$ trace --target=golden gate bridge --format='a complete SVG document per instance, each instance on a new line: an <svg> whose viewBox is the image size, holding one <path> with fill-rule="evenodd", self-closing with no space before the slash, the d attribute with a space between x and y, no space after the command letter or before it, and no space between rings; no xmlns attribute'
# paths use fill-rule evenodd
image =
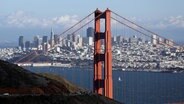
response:
<svg viewBox="0 0 184 104"><path fill-rule="evenodd" d="M111 42L111 38L112 32L111 33L112 20L142 35L148 37L153 40L159 41L159 44L169 47L173 47L173 44L178 45L173 41L171 42L172 44L161 41L158 40L160 39L169 40L158 34L145 28L142 26L135 23L113 11L107 9L104 11L100 11L98 9L88 15L72 26L64 31L59 35L61 39L60 41L66 39L68 35L74 35L78 32L83 28L93 22L95 30L94 35L94 63L93 68L94 66L93 83L93 90L94 92L105 96L111 98L113 98L113 84L112 75L113 77L112 70L112 50L111 46L112 46ZM33 51L21 58L15 61L15 63L18 63L23 61L26 62L30 62L37 57L43 54L43 53L37 51ZM57 46L59 44L56 44L47 51L49 51L54 50ZM102 44L104 45L104 49L102 48ZM154 35L158 38L156 38L151 35ZM103 31L102 27L103 28L105 29ZM93 18L89 17L93 16Z"/></svg>

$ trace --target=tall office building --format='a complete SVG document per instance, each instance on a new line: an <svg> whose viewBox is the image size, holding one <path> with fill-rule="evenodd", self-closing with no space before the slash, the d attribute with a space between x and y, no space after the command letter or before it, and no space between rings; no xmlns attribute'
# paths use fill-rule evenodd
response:
<svg viewBox="0 0 184 104"><path fill-rule="evenodd" d="M39 36L35 36L34 39L34 48L37 48L38 50L39 46Z"/></svg>
<svg viewBox="0 0 184 104"><path fill-rule="evenodd" d="M60 38L59 40L59 35L55 34L54 37L54 44L59 44Z"/></svg>
<svg viewBox="0 0 184 104"><path fill-rule="evenodd" d="M23 51L24 45L24 38L23 40L24 37L23 36L19 36L19 46Z"/></svg>
<svg viewBox="0 0 184 104"><path fill-rule="evenodd" d="M52 48L53 47L55 42L54 41L54 33L52 28L51 27L51 31L50 42L50 47Z"/></svg>
<svg viewBox="0 0 184 104"><path fill-rule="evenodd" d="M93 37L94 35L94 28L92 27L88 27L87 30L87 37Z"/></svg>
<svg viewBox="0 0 184 104"><path fill-rule="evenodd" d="M30 41L26 41L25 44L25 48L26 50L30 50L31 46L31 45Z"/></svg>
<svg viewBox="0 0 184 104"><path fill-rule="evenodd" d="M48 43L48 37L47 36L43 36L42 43L43 44L44 43Z"/></svg>
<svg viewBox="0 0 184 104"><path fill-rule="evenodd" d="M80 35L78 38L78 46L81 47L83 46L83 39Z"/></svg>
<svg viewBox="0 0 184 104"><path fill-rule="evenodd" d="M42 49L45 53L48 49L48 37L47 36L43 36L42 41Z"/></svg>

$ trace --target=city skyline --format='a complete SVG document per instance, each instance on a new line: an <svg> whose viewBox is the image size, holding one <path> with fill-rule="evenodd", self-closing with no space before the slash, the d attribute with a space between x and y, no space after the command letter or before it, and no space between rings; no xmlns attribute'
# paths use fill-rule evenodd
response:
<svg viewBox="0 0 184 104"><path fill-rule="evenodd" d="M21 0L15 0L15 3L10 0L0 0L0 83L0 98L13 102L36 103L52 103L65 103L64 99L66 99L66 103L89 103L102 103L97 100L104 101L102 104L117 102L117 104L121 103L132 104L136 103L141 104L147 104L152 103L156 104L179 103L184 101L184 75L184 5L184 1L174 0L176 1L156 0L141 0L137 1L129 0L98 0L88 1L84 0L74 1L70 0L66 1L33 0L29 1ZM107 102L104 98L108 98Z"/></svg>
<svg viewBox="0 0 184 104"><path fill-rule="evenodd" d="M0 30L1 28L0 37L0 41L16 41L15 38L22 35L30 39L32 37L35 35L49 35L50 29L53 26L55 33L59 34L88 14L93 11L97 8L104 10L108 8L137 23L151 30L155 31L159 34L177 41L183 41L184 37L184 12L182 11L184 8L182 5L184 1L178 1L180 0L172 1L168 1L164 0L160 1L159 0L151 1L141 0L140 2L131 0L129 1L125 1L117 0L115 3L109 0L105 1L99 1L95 0L90 2L84 0L76 1L57 1L53 2L49 1L45 2L43 0L35 1L29 1L17 0L17 3L15 4L9 0L0 1L0 12L1 10L0 19ZM64 9L60 9L61 6ZM14 38L8 38L12 36ZM40 9L40 5L42 5L41 7ZM76 7L75 9L72 7Z"/></svg>

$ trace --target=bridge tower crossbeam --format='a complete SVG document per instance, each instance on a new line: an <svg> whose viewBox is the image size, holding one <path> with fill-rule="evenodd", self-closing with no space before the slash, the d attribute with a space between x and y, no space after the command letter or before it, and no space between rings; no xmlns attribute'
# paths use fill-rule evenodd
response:
<svg viewBox="0 0 184 104"><path fill-rule="evenodd" d="M95 26L94 43L94 86L93 84L94 92L95 92L99 94L103 95L110 98L113 98L113 91L112 74L112 58L111 41L111 11L108 9L104 11L106 12L101 12L101 11L97 9L95 12ZM105 19L105 32L101 32L100 25L101 27L101 23L100 21L101 19ZM104 39L104 44L105 48L104 53L100 52L102 51L101 42L102 39ZM105 72L104 73L104 74L101 73ZM104 62L104 66L103 64Z"/></svg>

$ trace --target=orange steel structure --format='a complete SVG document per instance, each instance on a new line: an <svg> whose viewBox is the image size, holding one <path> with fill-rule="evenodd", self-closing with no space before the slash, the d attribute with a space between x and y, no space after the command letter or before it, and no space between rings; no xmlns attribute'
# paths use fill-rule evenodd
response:
<svg viewBox="0 0 184 104"><path fill-rule="evenodd" d="M111 41L111 12L108 8L105 12L101 12L101 11L97 9L95 12L95 26L94 43L94 82L93 89L94 87L94 92L105 96L111 98L113 98L113 91L112 74L112 58ZM100 29L101 24L100 20L103 19L105 19L105 32L101 32ZM104 39L104 44L105 48L104 53L102 53L101 42L102 39Z"/></svg>

